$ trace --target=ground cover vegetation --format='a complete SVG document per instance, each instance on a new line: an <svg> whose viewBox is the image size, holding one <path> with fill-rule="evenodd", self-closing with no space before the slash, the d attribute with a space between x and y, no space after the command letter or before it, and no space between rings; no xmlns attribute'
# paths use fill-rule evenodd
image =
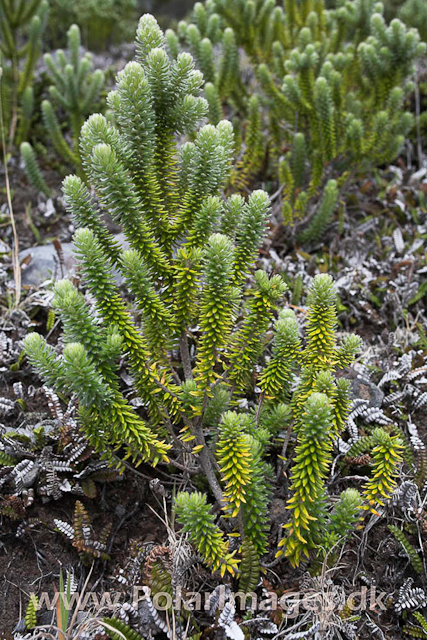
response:
<svg viewBox="0 0 427 640"><path fill-rule="evenodd" d="M0 0L2 193L1 286L0 508L3 548L15 559L10 582L27 563L26 603L20 617L12 599L6 631L18 640L41 637L68 638L315 638L422 637L427 635L425 576L426 392L426 163L424 153L425 52L423 12L410 0L391 9L378 2L305 0L298 1L212 0L196 3L189 17L163 30L148 12L137 21L135 47L117 47L133 17L134 3L74 3L59 13L60 2ZM386 596L383 609L351 608L353 591L374 586ZM176 608L177 601L193 592L214 594L206 609ZM79 606L90 589L119 597L113 607ZM286 597L292 590L317 601L319 606L297 608ZM54 611L46 611L42 591L63 594ZM30 576L38 564L50 571L31 589ZM130 589L146 585L141 602L131 602ZM56 42L48 25L68 21ZM109 53L92 55L81 43L98 50L110 45ZM246 602L232 598L236 591L250 595ZM261 609L250 605L253 597L264 601ZM112 25L123 20L113 39Z"/></svg>

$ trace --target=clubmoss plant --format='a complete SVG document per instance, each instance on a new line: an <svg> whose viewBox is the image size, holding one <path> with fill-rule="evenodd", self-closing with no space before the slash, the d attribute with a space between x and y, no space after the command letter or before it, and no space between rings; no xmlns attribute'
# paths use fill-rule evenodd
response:
<svg viewBox="0 0 427 640"><path fill-rule="evenodd" d="M63 46L61 39L65 28L74 23L78 25L82 32L85 46L91 50L104 51L112 44L121 44L124 40L131 41L134 34L134 25L137 18L136 8L137 0L51 0L51 16L49 22L49 35L57 46Z"/></svg>
<svg viewBox="0 0 427 640"><path fill-rule="evenodd" d="M335 378L335 370L350 365L359 346L359 339L348 335L339 346L336 339L336 295L330 275L315 276L309 297L304 342L295 312L282 309L286 287L281 276L253 269L266 231L270 206L267 193L257 190L246 199L236 193L226 197L222 191L230 175L234 145L232 125L225 120L199 127L209 105L200 95L203 79L190 54L181 52L174 60L168 56L165 36L152 16L144 15L137 26L136 57L117 76L117 89L107 96L114 117L110 122L101 114L93 114L82 127L80 146L83 167L98 201L79 176L67 176L63 185L65 202L77 228L74 241L83 280L90 294L90 301L67 279L55 284L53 306L63 325L62 354L36 332L25 339L26 355L48 385L78 398L80 425L93 448L121 470L124 460L189 468L207 492L177 494L175 513L209 568L235 574L238 560L210 510L208 490L242 542L244 584L252 584L259 568L256 563L267 549L269 526L268 510L273 474L266 457L274 452L273 436L281 438L293 427L296 446L289 507L292 521L284 546L293 563L331 539L339 523L353 522L346 502L328 518L325 483L334 440L342 432L349 406L349 382ZM124 252L103 221L104 210L122 227L130 248ZM122 275L133 305L121 295L112 270ZM120 367L126 367L131 388L123 388Z"/></svg>
<svg viewBox="0 0 427 640"><path fill-rule="evenodd" d="M372 433L372 445L373 473L371 477L364 487L366 502L365 509L370 511L377 515L376 508L383 506L392 493L396 486L396 481L397 471L402 459L403 442L399 436L392 436L383 430L378 428Z"/></svg>
<svg viewBox="0 0 427 640"><path fill-rule="evenodd" d="M219 569L222 576L227 571L234 573L239 563L235 557L235 552L228 552L229 544L225 540L221 531L214 521L214 516L210 513L211 509L209 505L206 501L206 496L197 492L191 494L181 493L177 496L175 507L177 517L181 520L184 526L184 531L188 532L197 549L204 559L207 565L212 567L214 570Z"/></svg>
<svg viewBox="0 0 427 640"><path fill-rule="evenodd" d="M34 150L29 142L22 142L20 146L20 154L29 181L38 191L43 193L49 197L51 192L40 170Z"/></svg>
<svg viewBox="0 0 427 640"><path fill-rule="evenodd" d="M9 146L13 145L18 130L19 136L19 142L25 139L25 134L29 127L33 112L34 94L32 86L34 70L42 50L42 38L46 25L49 8L48 0L36 0L29 2L25 0L0 0L0 65L2 70L0 98L2 102L3 122L5 129L5 139Z"/></svg>
<svg viewBox="0 0 427 640"><path fill-rule="evenodd" d="M417 31L395 18L388 26L383 16L383 4L376 2L343 2L335 9L327 10L324 1L311 0L302 3L292 0L281 6L272 0L238 0L232 4L226 0L212 0L204 4L196 3L190 23L179 23L176 39L169 35L171 55L178 55L180 45L193 53L208 82L204 92L210 104L209 114L213 122L219 118L221 103L226 111L248 117L242 128L244 141L236 171L232 174L233 185L241 189L255 181L257 173L264 162L282 185L283 212L285 224L295 222L304 227L296 236L299 243L317 241L323 234L337 206L340 189L359 171L389 162L397 156L412 125L412 117L405 109L405 98L409 92L415 63L425 49Z"/></svg>
<svg viewBox="0 0 427 640"><path fill-rule="evenodd" d="M41 107L44 125L50 141L58 154L66 163L74 168L80 176L84 178L79 148L79 141L80 131L85 119L93 110L104 82L104 72L99 69L93 72L91 54L81 55L81 38L79 26L73 24L67 32L68 46L68 57L62 50L58 50L54 57L50 54L45 54L44 59L52 84L49 89L51 100L44 100ZM31 144L27 142L21 149L21 157L28 177L33 186L40 189L40 181L35 170L36 157L34 150L31 155L28 148ZM64 137L61 125L55 112L54 104L57 109L61 109L67 115L67 126L72 144Z"/></svg>

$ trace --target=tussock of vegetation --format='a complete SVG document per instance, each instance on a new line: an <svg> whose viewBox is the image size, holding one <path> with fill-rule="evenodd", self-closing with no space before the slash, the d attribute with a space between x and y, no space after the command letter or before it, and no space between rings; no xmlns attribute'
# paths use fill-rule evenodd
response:
<svg viewBox="0 0 427 640"><path fill-rule="evenodd" d="M427 638L425 575L427 457L419 411L427 405L425 313L425 185L423 181L423 85L418 81L425 55L423 11L407 0L389 20L381 2L304 0L208 0L196 3L188 19L163 32L154 16L145 13L138 22L134 53L117 74L83 50L82 41L98 48L110 43L115 22L123 39L135 2L69 3L50 0L53 25L63 4L67 49L41 55L49 12L48 0L0 0L2 152L13 173L22 167L48 219L56 206L73 241L75 264L66 266L61 242L54 241L60 268L70 276L48 280L14 307L6 270L0 279L5 318L0 334L6 391L0 402L1 515L16 544L36 532L58 539L77 565L58 574L62 598L55 610L55 626L44 618L37 595L33 593L15 638L29 640L41 632L60 638L150 638L153 633L175 640L196 640L213 635L238 639L323 637L356 639L393 632ZM144 584L144 602L119 602L106 614L103 608L74 615L76 592L89 589L92 571L118 593ZM353 612L348 585L384 585L383 554L396 565L386 613ZM160 518L154 543L142 534L127 542L116 559L122 527L141 526L141 490ZM321 597L321 606L289 616L288 606L272 602L295 589ZM213 592L205 611L176 610L176 600L189 592ZM108 503L121 482L137 506L130 514ZM234 601L232 591L271 598L262 610ZM420 170L405 183L401 169L415 146ZM341 588L346 597L340 608L328 607L328 593ZM360 221L359 202L367 193L374 213ZM41 238L25 195L25 222ZM49 406L50 416L28 410L36 401Z"/></svg>

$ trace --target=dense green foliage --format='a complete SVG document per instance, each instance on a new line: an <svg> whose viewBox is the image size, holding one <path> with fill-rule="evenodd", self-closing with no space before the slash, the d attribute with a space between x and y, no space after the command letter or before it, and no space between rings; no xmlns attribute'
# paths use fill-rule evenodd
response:
<svg viewBox="0 0 427 640"><path fill-rule="evenodd" d="M66 44L61 41L64 27L74 23L78 25L82 31L84 45L91 50L104 50L108 45L120 43L124 40L131 40L134 34L134 28L136 17L136 0L51 0L51 11L49 23L49 36L57 47Z"/></svg>
<svg viewBox="0 0 427 640"><path fill-rule="evenodd" d="M82 277L90 295L90 300L68 279L55 285L53 306L63 325L61 354L39 334L30 332L25 341L26 354L47 384L78 399L80 425L92 447L112 464L123 470L123 460L191 468L204 491L178 493L175 503L176 516L206 564L214 570L235 574L239 561L211 511L208 491L242 544L242 584L249 588L259 576L259 559L267 551L272 471L268 457L278 455L277 445L282 444L281 458L293 458L286 534L278 548L295 565L310 554L323 556L353 527L363 499L371 510L389 495L400 459L398 439L379 429L372 435L374 474L366 486L365 499L355 490L346 491L331 511L326 488L334 444L343 431L350 405L350 381L335 374L351 365L361 343L353 334L337 341L337 300L332 278L325 273L314 277L307 301L308 312L303 321L290 309L283 309L286 286L281 276L254 269L266 231L270 208L268 193L257 189L247 197L223 192L230 180L235 143L232 124L226 120L200 126L210 106L200 94L205 80L188 52L167 56L174 42L170 34L164 35L152 15L140 18L136 41L136 58L118 74L116 89L107 96L111 119L95 113L82 126L79 151L85 176L94 191L78 176L68 176L63 183L64 200L77 228L74 240ZM124 251L105 225L103 212L109 213L123 231L130 248ZM134 302L133 309L119 291L115 273L119 273ZM337 185L330 179L323 197L325 202L334 201ZM127 368L130 388L123 385L120 366ZM257 104L252 104L252 135L256 128ZM296 155L303 155L304 140L298 136ZM333 148L322 138L322 154ZM324 75L316 85L325 86ZM318 91L319 104L326 104Z"/></svg>
<svg viewBox="0 0 427 640"><path fill-rule="evenodd" d="M32 86L33 75L36 64L41 52L43 33L45 29L49 10L48 0L37 0L29 2L25 0L0 0L0 65L2 69L0 80L1 91L0 95L4 136L9 145L13 145L18 127L20 140L25 139L30 124L34 103L34 94Z"/></svg>
<svg viewBox="0 0 427 640"><path fill-rule="evenodd" d="M285 2L283 7L273 2L238 0L231 5L227 0L208 0L205 4L196 3L190 23L180 22L176 36L168 31L167 41L171 55L177 55L181 48L189 48L208 82L205 91L210 107L209 115L215 121L220 118L221 106L247 118L245 140L234 182L240 188L259 172L265 158L270 160L270 169L283 186L283 212L285 222L308 220L310 225L297 237L300 242L307 242L321 237L336 207L340 187L353 178L356 172L389 162L397 156L412 125L412 115L403 108L415 62L425 48L416 30L407 28L398 18L386 25L382 3L342 2L334 9L326 10L323 1ZM253 75L252 86L243 80ZM239 46L245 53L243 59L239 54Z"/></svg>
<svg viewBox="0 0 427 640"><path fill-rule="evenodd" d="M84 176L82 169L78 142L82 125L86 116L93 112L95 105L104 82L104 73L100 70L92 71L92 61L90 53L81 56L81 45L80 30L77 25L72 25L67 33L68 43L68 56L61 50L57 51L55 57L50 54L45 54L44 59L50 79L53 83L49 88L50 100L44 100L41 106L44 125L49 139L57 152L67 164L71 165L78 171L79 175ZM41 189L40 172L36 170L34 164L36 160L34 151L30 154L28 142L21 146L21 156L28 176L33 185L46 193L46 188ZM62 134L61 125L55 113L54 104L57 110L61 109L67 116L67 129L73 142L72 147Z"/></svg>
<svg viewBox="0 0 427 640"><path fill-rule="evenodd" d="M417 29L423 41L427 43L427 4L421 0L407 0L403 4L398 13L399 17L408 25Z"/></svg>

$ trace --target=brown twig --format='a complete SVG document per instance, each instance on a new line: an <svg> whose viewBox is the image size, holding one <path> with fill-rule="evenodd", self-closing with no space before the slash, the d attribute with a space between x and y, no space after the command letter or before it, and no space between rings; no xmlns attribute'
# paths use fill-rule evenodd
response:
<svg viewBox="0 0 427 640"><path fill-rule="evenodd" d="M185 331L181 333L179 340L179 345L184 374L186 381L193 379L191 360L189 351L188 338Z"/></svg>

